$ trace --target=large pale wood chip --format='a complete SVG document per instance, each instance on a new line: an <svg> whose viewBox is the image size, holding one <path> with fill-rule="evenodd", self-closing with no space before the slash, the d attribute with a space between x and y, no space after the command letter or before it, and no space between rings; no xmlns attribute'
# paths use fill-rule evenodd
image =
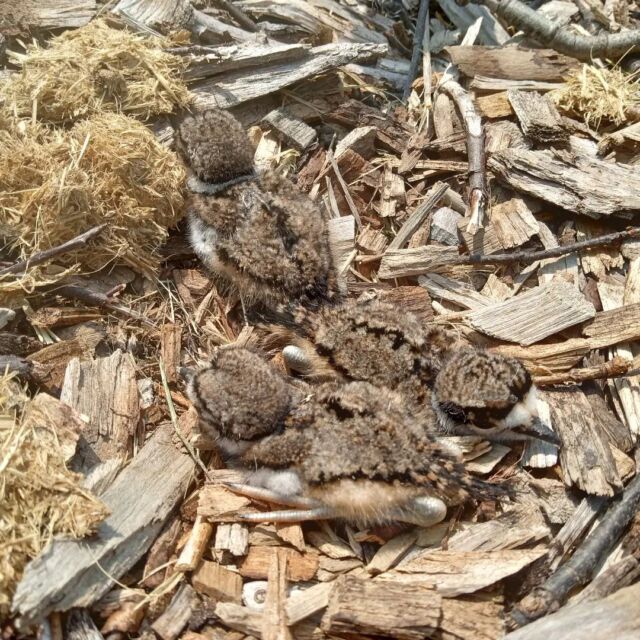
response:
<svg viewBox="0 0 640 640"><path fill-rule="evenodd" d="M493 76L501 78L518 80L563 81L568 71L572 69L578 68L579 64L574 59L560 54L550 49L523 49L516 47L453 46L445 48L454 64L458 66L463 74L469 77L480 75Z"/></svg>
<svg viewBox="0 0 640 640"><path fill-rule="evenodd" d="M609 216L630 220L640 211L640 174L633 166L582 156L573 156L565 152L556 152L509 149L492 154L487 164L500 180L516 190L532 195L571 212L597 219Z"/></svg>
<svg viewBox="0 0 640 640"><path fill-rule="evenodd" d="M72 360L66 370L61 396L61 400L72 407L82 415L87 416L88 422L82 436L89 450L80 452L86 463L82 465L85 471L91 467L90 453L100 461L118 457L124 459L130 450L132 440L140 418L140 404L136 376L135 365L130 355L117 350L111 356L88 361Z"/></svg>
<svg viewBox="0 0 640 640"><path fill-rule="evenodd" d="M203 560L193 575L192 580L193 587L200 593L204 593L219 602L234 602L241 603L242 587L243 583L242 578L239 574L228 569L215 562Z"/></svg>
<svg viewBox="0 0 640 640"><path fill-rule="evenodd" d="M232 602L221 602L216 604L215 615L222 623L231 628L240 631L245 634L257 638L261 638L263 615L261 611L256 611Z"/></svg>
<svg viewBox="0 0 640 640"><path fill-rule="evenodd" d="M234 556L245 556L248 550L249 540L249 532L247 526L239 523L222 523L217 526L216 531L214 547L217 550L227 550Z"/></svg>
<svg viewBox="0 0 640 640"><path fill-rule="evenodd" d="M538 143L566 143L569 139L569 131L564 127L562 119L553 102L547 97L535 92L528 92L511 90L506 93L520 123L523 133L530 139Z"/></svg>
<svg viewBox="0 0 640 640"><path fill-rule="evenodd" d="M334 583L319 583L309 588L299 591L294 591L288 599L285 606L287 618L289 625L294 625L324 609L327 605L330 593L334 587Z"/></svg>
<svg viewBox="0 0 640 640"><path fill-rule="evenodd" d="M493 304L494 301L486 297L471 287L457 280L437 274L429 274L418 278L419 284L427 290L433 300L445 300L453 303L465 309L481 309Z"/></svg>
<svg viewBox="0 0 640 640"><path fill-rule="evenodd" d="M286 549L278 548L271 561L268 577L268 583L264 605L261 638L265 640L291 640L292 636L288 627L285 610L286 588L286 574L287 558Z"/></svg>
<svg viewBox="0 0 640 640"><path fill-rule="evenodd" d="M26 1L18 3L0 3L0 23L2 27L2 33L6 36L24 35L32 29L48 30L76 28L87 24L94 16L98 8L95 0L40 0L36 2Z"/></svg>
<svg viewBox="0 0 640 640"><path fill-rule="evenodd" d="M328 223L328 228L329 244L333 259L335 265L338 273L342 273L348 266L352 259L355 246L355 220L353 215L349 215L330 219Z"/></svg>
<svg viewBox="0 0 640 640"><path fill-rule="evenodd" d="M321 627L328 635L342 635L352 633L391 637L412 640L419 640L430 635L438 629L442 604L442 597L433 590L419 586L393 582L378 583L348 576L339 577L330 595L327 609L321 623Z"/></svg>
<svg viewBox="0 0 640 640"><path fill-rule="evenodd" d="M557 611L507 635L504 640L573 640L578 637L583 638L609 638L617 640L632 640L640 636L640 608L638 602L640 595L640 582L618 591L604 599L594 600L573 606L567 606Z"/></svg>
<svg viewBox="0 0 640 640"><path fill-rule="evenodd" d="M201 109L214 107L227 108L274 92L309 77L314 77L351 62L372 60L388 52L385 44L367 44L341 43L324 45L310 49L305 57L288 62L265 65L257 69L253 68L232 71L216 76L210 80L205 80L192 88L196 106Z"/></svg>
<svg viewBox="0 0 640 640"><path fill-rule="evenodd" d="M270 567L278 548L267 546L262 547L251 546L249 552L239 569L241 575L254 579L263 579L268 577ZM285 549L287 560L286 578L294 582L310 580L314 577L318 567L318 554L313 552L300 553L292 549Z"/></svg>
<svg viewBox="0 0 640 640"><path fill-rule="evenodd" d="M294 116L284 109L276 109L267 114L262 121L274 130L277 137L283 140L285 144L301 151L310 146L315 140L317 135L315 130L300 119Z"/></svg>
<svg viewBox="0 0 640 640"><path fill-rule="evenodd" d="M525 550L503 550L482 552L446 551L430 551L398 565L395 569L382 574L374 579L380 582L390 580L416 584L435 589L445 597L454 597L458 595L474 592L494 584L507 577L516 573L533 562L545 553L545 547Z"/></svg>
<svg viewBox="0 0 640 640"><path fill-rule="evenodd" d="M587 493L603 496L612 496L622 485L607 438L584 393L577 386L566 390L556 389L545 391L544 397L550 405L553 424L561 439L560 457L565 483L570 486L574 485Z"/></svg>
<svg viewBox="0 0 640 640"><path fill-rule="evenodd" d="M158 618L154 622L151 627L156 634L163 640L175 640L190 620L194 609L198 602L196 594L193 588L188 584L182 584L177 591L168 606Z"/></svg>
<svg viewBox="0 0 640 640"><path fill-rule="evenodd" d="M592 318L596 315L595 308L574 286L562 281L554 281L546 285L537 287L523 294L510 299L473 312L468 317L469 322L473 328L495 338L524 345L530 345L558 332Z"/></svg>
<svg viewBox="0 0 640 640"><path fill-rule="evenodd" d="M382 258L378 274L380 279L389 279L421 275L429 272L436 271L459 260L459 253L457 247L430 245L404 249L388 249Z"/></svg>
<svg viewBox="0 0 640 640"><path fill-rule="evenodd" d="M158 427L152 437L106 491L101 495L101 499L111 512L94 537L84 540L56 540L39 556L28 565L15 593L13 607L16 613L28 624L42 619L53 611L66 611L74 607L89 606L110 589L114 583L142 557L158 535L168 516L185 494L187 488L192 479L195 466L191 458L172 445L172 427Z"/></svg>
<svg viewBox="0 0 640 640"><path fill-rule="evenodd" d="M206 484L200 491L198 499L198 515L212 522L231 520L235 518L237 514L246 511L251 504L251 500L247 497L236 494L223 486L214 484Z"/></svg>

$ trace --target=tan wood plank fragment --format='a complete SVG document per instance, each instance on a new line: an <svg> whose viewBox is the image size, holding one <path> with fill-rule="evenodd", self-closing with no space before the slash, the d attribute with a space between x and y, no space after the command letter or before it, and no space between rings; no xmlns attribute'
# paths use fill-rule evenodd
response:
<svg viewBox="0 0 640 640"><path fill-rule="evenodd" d="M239 574L230 570L215 562L203 560L194 573L192 577L192 583L197 592L207 595L220 602L234 602L239 604L241 600L243 580Z"/></svg>
<svg viewBox="0 0 640 640"><path fill-rule="evenodd" d="M459 258L457 247L443 247L431 245L405 249L388 249L381 261L378 276L382 279L388 279L421 275L429 272L436 271L453 263Z"/></svg>
<svg viewBox="0 0 640 640"><path fill-rule="evenodd" d="M563 125L563 121L554 104L549 98L534 91L529 92L510 90L507 94L525 136L539 144L566 143L569 139L569 132Z"/></svg>
<svg viewBox="0 0 640 640"><path fill-rule="evenodd" d="M254 579L263 579L267 578L270 566L277 549L273 547L263 546L265 547L251 546L247 556L240 566L239 571L242 576ZM291 549L286 549L287 561L287 579L296 582L310 580L314 577L319 563L317 553L307 552L303 554Z"/></svg>

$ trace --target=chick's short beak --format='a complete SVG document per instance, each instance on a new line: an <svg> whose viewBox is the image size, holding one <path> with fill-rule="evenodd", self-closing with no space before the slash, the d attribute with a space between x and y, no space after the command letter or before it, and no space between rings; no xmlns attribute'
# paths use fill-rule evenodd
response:
<svg viewBox="0 0 640 640"><path fill-rule="evenodd" d="M529 424L519 426L514 429L516 432L533 439L541 440L559 447L561 446L561 442L557 434L553 431L538 418L535 416Z"/></svg>

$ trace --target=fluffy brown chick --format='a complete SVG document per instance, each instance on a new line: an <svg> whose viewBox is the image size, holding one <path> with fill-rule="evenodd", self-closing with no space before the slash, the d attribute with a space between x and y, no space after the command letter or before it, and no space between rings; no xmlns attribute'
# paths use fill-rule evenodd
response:
<svg viewBox="0 0 640 640"><path fill-rule="evenodd" d="M490 440L523 440L535 438L559 445L559 440L550 428L539 420L537 406L537 389L524 365L518 360L476 349L464 348L450 352L438 374L434 385L433 404L439 422L446 431L457 434L479 435Z"/></svg>
<svg viewBox="0 0 640 640"><path fill-rule="evenodd" d="M372 384L402 392L413 405L430 404L430 389L441 365L444 354L454 341L453 336L439 327L425 327L415 315L402 311L387 303L373 299L352 301L324 309L314 318L307 322L306 338L290 334L292 348L285 348L284 355L289 365L314 379L323 380L337 379L366 381Z"/></svg>
<svg viewBox="0 0 640 640"><path fill-rule="evenodd" d="M281 430L286 416L290 410L296 391L290 386L285 378L258 353L246 348L218 348L213 353L208 363L192 375L187 386L187 392L199 415L201 432L208 440L215 441L225 457L232 457L240 454L258 440Z"/></svg>
<svg viewBox="0 0 640 640"><path fill-rule="evenodd" d="M311 306L336 299L340 292L332 260L324 220L319 208L288 179L272 171L254 176L251 145L241 126L226 112L214 110L187 118L177 133L177 148L198 178L198 183L190 182L191 193L188 209L190 239L196 253L211 273L237 288L244 302L250 304L259 303L271 308L300 304Z"/></svg>
<svg viewBox="0 0 640 640"><path fill-rule="evenodd" d="M345 384L327 383L319 386L312 399L296 406L287 420L287 427L283 433L265 439L255 445L244 457L246 466L256 470L252 480L280 494L289 495L295 491L315 505L314 513L324 517L341 518L367 524L383 522L396 519L414 521L412 513L420 508L422 498L435 498L445 504L457 504L469 498L493 498L505 493L499 488L474 478L411 417L400 394L362 382L352 382ZM440 520L445 512L435 507Z"/></svg>

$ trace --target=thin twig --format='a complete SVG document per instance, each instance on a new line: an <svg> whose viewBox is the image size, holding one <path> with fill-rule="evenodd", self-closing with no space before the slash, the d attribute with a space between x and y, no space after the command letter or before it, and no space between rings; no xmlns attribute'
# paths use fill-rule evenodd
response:
<svg viewBox="0 0 640 640"><path fill-rule="evenodd" d="M516 30L521 30L541 44L573 58L586 61L590 61L595 58L610 59L617 60L627 54L640 51L640 30L631 30L613 34L600 34L596 36L587 36L576 33L556 22L552 22L519 0L472 0L472 2L484 5Z"/></svg>
<svg viewBox="0 0 640 640"><path fill-rule="evenodd" d="M561 607L572 590L586 583L594 574L603 558L617 541L634 516L640 504L640 475L637 475L626 488L621 499L611 505L600 523L565 564L542 585L536 588L519 603L511 613L511 620L517 626L523 626Z"/></svg>
<svg viewBox="0 0 640 640"><path fill-rule="evenodd" d="M541 376L534 376L534 382L539 386L546 386L562 384L579 384L586 381L619 377L628 374L630 370L637 368L640 364L640 360L635 359L631 360L617 356L612 359L597 366L574 369L560 373Z"/></svg>
<svg viewBox="0 0 640 640"><path fill-rule="evenodd" d="M15 263L7 267L0 269L0 275L24 273L31 267L46 262L52 258L78 249L84 246L91 240L97 236L108 226L105 222L92 228L72 239L60 245L37 253L24 260Z"/></svg>
<svg viewBox="0 0 640 640"><path fill-rule="evenodd" d="M417 70L421 57L421 53L424 37L425 29L428 28L427 23L429 0L421 0L418 13L416 27L414 32L413 47L411 61L403 92L403 101L406 101L411 93L412 85L417 75Z"/></svg>
<svg viewBox="0 0 640 640"><path fill-rule="evenodd" d="M64 285L56 288L51 292L62 297L79 300L87 304L95 306L102 307L145 324L150 327L155 328L157 325L144 316L125 306L114 304L111 298L104 294L90 290L84 287L77 285Z"/></svg>
<svg viewBox="0 0 640 640"><path fill-rule="evenodd" d="M626 241L640 238L640 227L633 227L625 230L566 245L538 251L521 251L508 254L476 255L462 256L448 263L454 265L476 265L512 263L516 262L531 263L543 259L559 257L575 252L598 247L614 245Z"/></svg>
<svg viewBox="0 0 640 640"><path fill-rule="evenodd" d="M180 430L177 415L173 401L171 391L168 384L164 362L160 358L159 363L160 374L171 421L177 435L193 460L200 468L203 472L207 480L211 480L208 470L192 446L183 435Z"/></svg>
<svg viewBox="0 0 640 640"><path fill-rule="evenodd" d="M228 0L213 0L213 4L229 13L241 26L250 31L255 32L259 31L258 25L241 9Z"/></svg>

